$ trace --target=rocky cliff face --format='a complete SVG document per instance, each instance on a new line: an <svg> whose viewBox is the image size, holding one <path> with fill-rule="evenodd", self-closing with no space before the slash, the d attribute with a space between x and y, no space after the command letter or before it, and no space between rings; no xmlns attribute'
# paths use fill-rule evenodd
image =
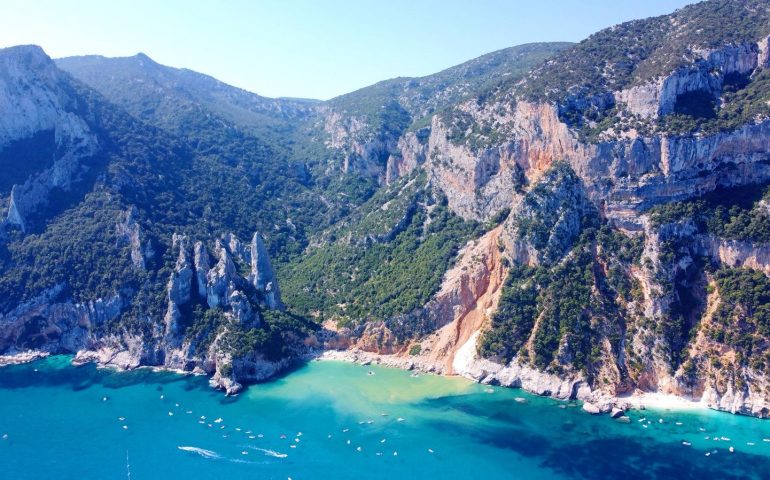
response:
<svg viewBox="0 0 770 480"><path fill-rule="evenodd" d="M443 277L440 289L425 306L407 315L395 318L388 322L369 323L357 331L336 331L326 343L329 348L350 348L357 351L376 354L391 355L402 360L399 364L443 374L458 373L456 368L460 352L469 341L475 341L475 337L496 307L506 272L500 246L502 226L498 226L479 239L469 242L458 254L458 261Z"/></svg>
<svg viewBox="0 0 770 480"><path fill-rule="evenodd" d="M62 350L73 352L89 345L93 346L98 339L93 332L119 316L124 306L124 300L117 294L111 298L97 300L82 304L67 300L64 294L65 285L56 285L30 300L18 306L13 310L0 316L0 351L9 352L34 349L57 352Z"/></svg>
<svg viewBox="0 0 770 480"><path fill-rule="evenodd" d="M54 189L68 190L88 169L83 160L94 156L99 149L97 138L85 121L76 112L79 106L67 75L56 68L53 62L38 46L23 46L0 50L0 109L3 113L0 123L0 155L16 143L22 142L44 132L53 132L45 141L52 142L53 157L39 171L29 171L26 181L12 186L9 203L2 223L19 228L23 231L28 228L27 217L37 209L47 205L50 191ZM45 148L38 145L32 148Z"/></svg>
<svg viewBox="0 0 770 480"><path fill-rule="evenodd" d="M429 76L418 78L396 78L379 83L328 101L318 109L319 122L323 127L326 147L335 154L331 168L340 168L345 172L359 173L374 177L389 186L398 178L407 174L425 161L430 120L433 115L477 95L487 93L495 84L515 82L541 61L567 48L571 44L554 42L527 44L496 51Z"/></svg>
<svg viewBox="0 0 770 480"><path fill-rule="evenodd" d="M415 136L402 136L388 162L391 177L414 168L424 168L432 185L445 193L450 208L462 218L487 221L508 208L512 211L503 225L488 233L483 240L493 235L509 264L549 269L550 276L581 255L573 249L584 228L585 215L593 215L612 232L642 247L637 260L620 257L595 238L589 252L594 264L588 302L582 311L597 356L588 370L574 371L575 351L565 338L558 340L551 364L535 366L532 361L544 341L542 318L544 306L541 302L521 352L510 361L482 357L477 351L494 315L501 280L490 273L487 256L475 252L478 264L472 267L463 255L457 263L467 275L478 275L484 288L450 281L456 270L448 271L442 288L421 312L364 328L352 348L401 358L394 363L442 372L457 372L480 381L523 387L542 394L599 401L606 405L609 399L635 391L658 391L688 397L722 410L768 416L765 371L746 363L745 351L713 337L711 313L720 302L719 294L705 294L713 276L703 262L722 269L745 268L768 273L767 245L704 234L691 222L654 225L644 213L657 205L705 195L717 189L767 183L770 179L770 114L766 111L733 128L684 134L665 129L668 116L689 114L689 101L713 106L717 112L735 98L723 99L726 91L761 78L767 65L767 35L753 41L708 48L692 47L684 61L670 72L591 99L569 98L567 102L537 101L518 95L516 88L484 100L462 103L450 114L436 115L420 140ZM590 140L564 112L583 101L615 106L620 123L633 120L635 128L601 130ZM469 312L478 312L479 300L490 309L466 322ZM412 325L411 335L404 337L402 324ZM575 176L554 174L565 166ZM755 364L762 355L754 353Z"/></svg>
<svg viewBox="0 0 770 480"><path fill-rule="evenodd" d="M737 100L731 94L761 81L768 65L768 31L749 39L666 46L665 35L655 42L626 79L615 70L629 66L608 64L594 84L534 95L538 70L516 85L508 84L432 117L430 125L416 130L374 128L368 116L351 117L331 108L325 124L329 148L343 152L345 169L361 171L390 183L413 170L425 169L430 185L445 194L450 210L468 220L488 221L511 209L506 221L483 236L477 248L468 246L427 306L409 314L339 333L333 344L396 358L398 364L448 373L457 372L481 381L528 388L541 394L603 401L635 391L659 391L699 399L717 408L765 416L764 373L744 368L741 376L704 366L717 357L709 348L729 352L733 347L709 345L703 338L710 322L707 313L717 300L707 298L706 289L711 274L701 265L705 260L719 268L743 267L767 272L766 246L700 234L692 223L652 225L645 213L653 206L705 195L719 188L767 183L770 179L770 117L766 108L736 125L725 114ZM589 366L577 368L581 354L573 338L545 334L546 328L563 329L571 318L549 325L542 296L520 352L510 360L482 357L477 351L493 319L509 266L525 265L555 276L590 258L587 300L578 311L591 347ZM667 123L683 116L697 123L712 115L717 124L731 126L683 132ZM553 361L537 365L538 351L553 342ZM614 238L582 238L586 230L600 227ZM678 23L678 17L664 23L663 31L692 28ZM683 379L696 362L699 366L696 383ZM586 216L593 216L598 223L587 227ZM638 245L636 260L626 251Z"/></svg>
<svg viewBox="0 0 770 480"><path fill-rule="evenodd" d="M727 240L716 237L712 235L698 237L695 251L699 254L717 260L721 264L732 267L738 268L742 267L763 272L765 275L770 276L770 246L763 244L758 244L747 241Z"/></svg>
<svg viewBox="0 0 770 480"><path fill-rule="evenodd" d="M748 77L767 67L767 37L759 39L756 43L741 43L718 48L697 48L692 51L691 64L679 68L669 75L649 82L616 92L615 95L618 101L626 105L631 114L647 119L669 114L675 112L678 100L688 93L701 92L718 103L726 83L733 78Z"/></svg>
<svg viewBox="0 0 770 480"><path fill-rule="evenodd" d="M467 144L454 144L448 140L447 127L436 118L429 142L430 160L426 167L446 194L453 209L463 217L477 219L488 218L510 203L515 187L516 169L520 167L529 178L534 178L556 161L566 161L582 179L592 200L603 208L605 215L623 225L631 225L641 212L657 204L699 196L720 187L737 186L767 181L770 176L767 153L770 139L770 121L763 120L735 131L706 136L672 136L636 137L609 142L585 143L563 123L559 121L556 106L518 102L512 113L496 121L507 128L508 141L476 151Z"/></svg>
<svg viewBox="0 0 770 480"><path fill-rule="evenodd" d="M337 166L343 173L356 173L382 179L387 160L397 149L398 136L379 132L370 125L365 118L353 116L347 117L330 109L323 111L323 129L328 138L325 144L328 149L339 153L342 159L341 164Z"/></svg>
<svg viewBox="0 0 770 480"><path fill-rule="evenodd" d="M440 290L426 307L427 314L448 323L439 327L434 335L420 343L420 354L413 356L415 360L430 365L435 365L437 370L447 374L463 374L464 358L468 349L467 345L474 342L478 331L485 325L490 314L496 309L506 272L503 262L500 240L502 227L497 227L478 240L466 246L460 254L458 263L446 273Z"/></svg>

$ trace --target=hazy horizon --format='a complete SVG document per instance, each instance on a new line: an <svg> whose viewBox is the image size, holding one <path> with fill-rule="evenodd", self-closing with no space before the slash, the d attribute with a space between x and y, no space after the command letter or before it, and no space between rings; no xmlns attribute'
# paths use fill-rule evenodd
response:
<svg viewBox="0 0 770 480"><path fill-rule="evenodd" d="M693 1L685 0L656 0L622 5L608 0L575 3L568 0L547 0L538 4L481 0L472 9L459 0L412 2L397 0L385 4L365 1L351 5L344 1L314 2L307 0L277 4L237 0L217 5L199 1L172 0L158 4L145 0L104 3L91 0L72 2L12 0L0 3L0 48L29 43L39 45L53 58L86 55L129 57L142 52L160 64L197 71L238 87L268 97L289 97L326 100L390 78L426 76L493 51L526 43L559 41L578 42L598 30L629 20L668 13Z"/></svg>

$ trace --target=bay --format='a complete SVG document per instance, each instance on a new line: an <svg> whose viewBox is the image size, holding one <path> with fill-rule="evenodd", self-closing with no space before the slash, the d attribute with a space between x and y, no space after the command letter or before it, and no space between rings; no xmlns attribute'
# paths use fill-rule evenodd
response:
<svg viewBox="0 0 770 480"><path fill-rule="evenodd" d="M578 405L530 395L520 390L484 386L459 378L419 375L401 370L331 361L310 362L280 378L251 387L233 399L209 388L207 378L141 369L130 372L118 372L89 365L73 368L67 356L56 356L28 364L0 368L0 479L142 479L171 478L288 479L496 478L525 479L644 479L763 478L770 469L770 422L706 410L667 411L650 409L630 412L628 424L584 413Z"/></svg>

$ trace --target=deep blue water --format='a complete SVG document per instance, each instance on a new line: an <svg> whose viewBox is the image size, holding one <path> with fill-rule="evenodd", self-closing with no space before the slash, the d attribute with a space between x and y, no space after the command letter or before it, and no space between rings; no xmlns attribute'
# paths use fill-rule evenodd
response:
<svg viewBox="0 0 770 480"><path fill-rule="evenodd" d="M235 399L209 389L207 379L144 370L120 373L88 366L72 368L67 357L54 357L30 364L0 368L0 479L118 479L195 478L264 479L449 479L462 478L625 479L674 478L682 480L770 478L770 422L704 410L677 412L648 410L630 413L631 424L585 414L578 406L532 396L518 390L482 386L460 379L429 376L411 377L409 372L337 362L313 362L280 379L252 387Z"/></svg>

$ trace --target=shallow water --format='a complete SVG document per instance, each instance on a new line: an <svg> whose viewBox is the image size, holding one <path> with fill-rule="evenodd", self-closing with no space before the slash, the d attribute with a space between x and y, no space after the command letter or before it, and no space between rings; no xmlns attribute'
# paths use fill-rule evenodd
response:
<svg viewBox="0 0 770 480"><path fill-rule="evenodd" d="M679 480L711 478L766 478L770 468L770 422L709 411L670 412L649 410L630 413L631 424L584 414L578 406L532 396L518 390L486 387L460 379L422 375L415 378L405 371L337 362L312 362L280 379L250 388L234 400L208 388L207 379L146 370L119 373L90 366L71 367L67 357L53 357L30 364L0 368L0 479L84 479L129 478L134 480L161 478L355 479L434 478L609 479L675 478Z"/></svg>

